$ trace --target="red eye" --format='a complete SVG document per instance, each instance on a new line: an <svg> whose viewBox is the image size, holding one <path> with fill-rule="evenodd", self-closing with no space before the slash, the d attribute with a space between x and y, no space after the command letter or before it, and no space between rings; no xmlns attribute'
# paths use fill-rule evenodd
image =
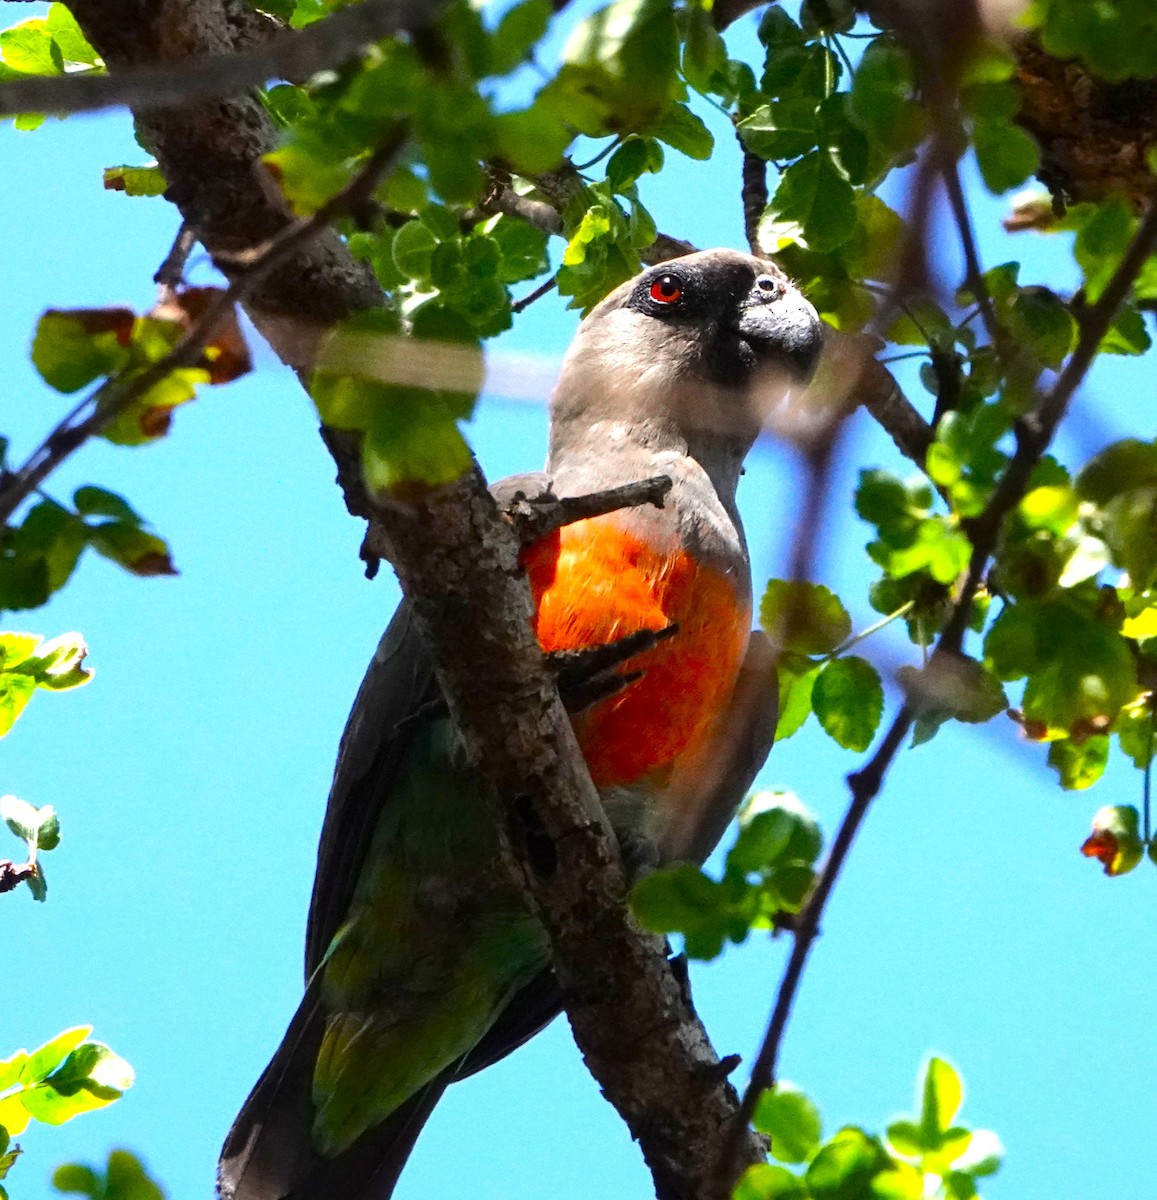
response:
<svg viewBox="0 0 1157 1200"><path fill-rule="evenodd" d="M673 304L681 298L683 290L679 283L674 276L668 274L662 276L651 285L650 292L650 297L655 301L662 304Z"/></svg>

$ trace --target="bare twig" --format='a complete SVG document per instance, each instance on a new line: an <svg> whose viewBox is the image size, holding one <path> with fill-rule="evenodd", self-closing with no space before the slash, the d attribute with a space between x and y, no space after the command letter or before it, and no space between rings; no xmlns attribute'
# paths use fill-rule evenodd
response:
<svg viewBox="0 0 1157 1200"><path fill-rule="evenodd" d="M794 943L776 999L768 1029L754 1064L748 1086L743 1096L738 1120L745 1125L751 1121L760 1093L774 1083L778 1053L810 950L819 932L820 917L872 800L879 791L884 775L907 733L913 718L908 706L903 706L873 757L862 770L848 777L853 799L834 840L827 860L806 903L794 921Z"/></svg>
<svg viewBox="0 0 1157 1200"><path fill-rule="evenodd" d="M437 0L366 0L340 8L302 30L277 32L258 47L231 54L198 57L123 70L111 75L78 73L54 77L29 77L0 83L0 113L41 112L60 114L97 110L115 106L151 109L192 101L229 96L259 86L273 79L305 78L326 67L338 66L360 52L363 47L399 32L425 29L435 20L442 6Z"/></svg>
<svg viewBox="0 0 1157 1200"><path fill-rule="evenodd" d="M516 315L520 313L538 300L546 296L556 286L557 276L552 276L525 296L511 304L511 312Z"/></svg>
<svg viewBox="0 0 1157 1200"><path fill-rule="evenodd" d="M59 465L90 438L99 434L121 413L174 370L196 363L225 314L268 272L287 259L337 217L363 201L396 162L406 141L405 132L399 128L390 140L377 148L347 185L309 217L286 227L267 243L239 258L246 268L208 306L167 355L126 380L113 379L100 386L50 433L19 470L6 476L0 498L0 526L5 525L21 502ZM91 405L91 414L77 421L81 411Z"/></svg>
<svg viewBox="0 0 1157 1200"><path fill-rule="evenodd" d="M942 171L950 206L959 234L965 261L965 281L979 308L989 339L998 354L1007 359L1007 338L997 316L982 272L970 215L964 195L959 169L959 159L953 154L945 154Z"/></svg>
<svg viewBox="0 0 1157 1200"><path fill-rule="evenodd" d="M744 146L740 137L740 145L743 153L741 177L741 200L744 217L745 234L752 254L760 255L764 252L759 242L758 227L769 198L767 179L767 161Z"/></svg>
<svg viewBox="0 0 1157 1200"><path fill-rule="evenodd" d="M185 265L196 242L196 235L189 223L183 221L171 249L154 275L154 282L164 289L175 290L183 282Z"/></svg>
<svg viewBox="0 0 1157 1200"><path fill-rule="evenodd" d="M586 495L560 498L549 492L534 496L517 495L506 507L507 514L513 520L522 544L528 545L572 523L632 507L651 505L661 508L673 482L668 476L657 476L652 478Z"/></svg>
<svg viewBox="0 0 1157 1200"><path fill-rule="evenodd" d="M1034 467L1049 446L1074 394L1140 269L1157 241L1157 208L1148 209L1132 241L1099 301L1088 311L1075 349L1053 387L1019 424L1017 448L986 509L971 525L972 554L969 571L928 665L959 655L974 599L995 548L1004 520L1023 494ZM797 921L793 949L778 991L769 1025L741 1105L741 1117L749 1122L760 1092L774 1083L778 1052L811 946L818 934L820 918L856 834L915 717L910 704L903 705L878 748L864 768L850 776L851 803L833 843L832 850Z"/></svg>

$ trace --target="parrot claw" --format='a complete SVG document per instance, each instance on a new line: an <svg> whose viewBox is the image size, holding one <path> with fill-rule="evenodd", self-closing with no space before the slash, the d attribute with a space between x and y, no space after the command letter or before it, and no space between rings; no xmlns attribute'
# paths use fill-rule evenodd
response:
<svg viewBox="0 0 1157 1200"><path fill-rule="evenodd" d="M674 623L656 631L643 630L597 646L554 652L548 655L548 663L554 671L561 698L568 712L573 715L622 690L643 676L643 671L618 672L614 669L676 634L679 627Z"/></svg>

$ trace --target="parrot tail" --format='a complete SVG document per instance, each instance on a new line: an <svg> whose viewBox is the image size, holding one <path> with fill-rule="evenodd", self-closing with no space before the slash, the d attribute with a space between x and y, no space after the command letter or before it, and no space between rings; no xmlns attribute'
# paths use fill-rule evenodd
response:
<svg viewBox="0 0 1157 1200"><path fill-rule="evenodd" d="M217 1192L221 1200L389 1200L400 1174L425 1123L451 1078L450 1072L431 1081L334 1159L324 1159L312 1150L312 1079L324 1025L315 994L316 986L309 987L281 1045L251 1093L226 1137L218 1167Z"/></svg>

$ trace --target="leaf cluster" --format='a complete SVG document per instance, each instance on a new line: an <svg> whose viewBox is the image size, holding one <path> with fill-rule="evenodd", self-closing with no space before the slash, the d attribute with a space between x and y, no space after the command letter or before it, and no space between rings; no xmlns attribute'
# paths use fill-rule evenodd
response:
<svg viewBox="0 0 1157 1200"><path fill-rule="evenodd" d="M918 1079L917 1116L890 1122L882 1138L855 1126L845 1126L824 1141L820 1113L814 1103L796 1086L781 1082L761 1095L754 1116L755 1127L770 1136L772 1157L779 1161L750 1167L733 1191L733 1200L976 1200L979 1180L998 1171L1004 1150L995 1134L956 1123L964 1088L956 1070L942 1058L930 1057ZM807 1165L801 1175L780 1164Z"/></svg>
<svg viewBox="0 0 1157 1200"><path fill-rule="evenodd" d="M682 934L686 954L693 959L717 958L727 940L739 945L752 929L776 930L786 917L799 911L811 888L822 840L816 819L792 793L768 791L754 794L741 811L738 835L725 860L722 877L717 880L692 864L676 864L643 877L632 891L632 905L641 922L653 932Z"/></svg>
<svg viewBox="0 0 1157 1200"><path fill-rule="evenodd" d="M87 1040L92 1026L79 1026L63 1032L31 1053L21 1050L0 1064L0 1124L13 1136L22 1134L32 1120L54 1125L61 1124L83 1113L104 1107L117 1099L133 1084L134 1074L129 1064L103 1043Z"/></svg>

